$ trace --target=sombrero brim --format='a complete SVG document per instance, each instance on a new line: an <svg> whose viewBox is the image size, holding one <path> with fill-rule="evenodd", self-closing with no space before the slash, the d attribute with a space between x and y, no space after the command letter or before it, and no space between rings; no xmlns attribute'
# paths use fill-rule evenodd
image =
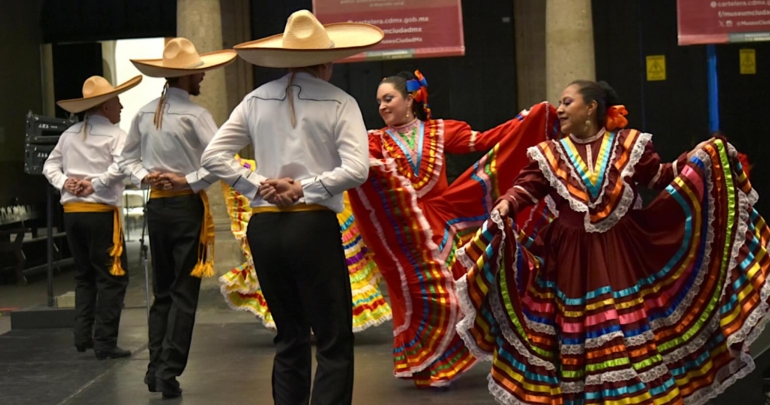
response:
<svg viewBox="0 0 770 405"><path fill-rule="evenodd" d="M236 52L232 50L222 50L201 54L200 57L202 64L192 68L184 68L164 66L163 59L143 59L145 60L132 59L131 61L138 70L143 74L150 77L167 78L191 75L223 67L233 62L237 56Z"/></svg>
<svg viewBox="0 0 770 405"><path fill-rule="evenodd" d="M283 34L278 34L265 38L236 45L234 48L240 57L252 64L265 67L280 68L292 68L312 66L336 61L359 53L380 43L384 37L383 31L377 27L369 24L347 23L336 23L323 25L330 39L334 44L333 48L313 49L295 49L282 47Z"/></svg>
<svg viewBox="0 0 770 405"><path fill-rule="evenodd" d="M114 88L111 92L92 97L85 98L71 99L58 101L57 104L63 109L73 114L82 112L99 105L138 85L142 80L142 76L138 75Z"/></svg>

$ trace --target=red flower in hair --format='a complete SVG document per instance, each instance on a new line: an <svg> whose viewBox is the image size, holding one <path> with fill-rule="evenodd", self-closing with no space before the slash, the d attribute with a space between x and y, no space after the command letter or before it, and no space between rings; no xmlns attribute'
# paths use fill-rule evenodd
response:
<svg viewBox="0 0 770 405"><path fill-rule="evenodd" d="M615 105L608 108L606 115L606 120L605 127L608 131L612 131L616 129L623 129L628 125L628 121L625 117L628 113L624 105Z"/></svg>

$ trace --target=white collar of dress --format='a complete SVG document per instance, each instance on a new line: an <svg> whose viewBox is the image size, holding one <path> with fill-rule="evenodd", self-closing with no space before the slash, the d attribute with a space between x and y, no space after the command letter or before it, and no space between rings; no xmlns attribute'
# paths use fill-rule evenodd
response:
<svg viewBox="0 0 770 405"><path fill-rule="evenodd" d="M605 135L606 131L603 127L597 134L591 137L587 138L579 138L573 135L574 134L569 134L570 139L575 143L580 144L587 144L592 143L601 138Z"/></svg>
<svg viewBox="0 0 770 405"><path fill-rule="evenodd" d="M397 132L401 132L406 130L410 130L415 127L419 126L420 122L421 122L419 119L415 118L414 120L406 124L399 126L389 126L389 129L393 130Z"/></svg>

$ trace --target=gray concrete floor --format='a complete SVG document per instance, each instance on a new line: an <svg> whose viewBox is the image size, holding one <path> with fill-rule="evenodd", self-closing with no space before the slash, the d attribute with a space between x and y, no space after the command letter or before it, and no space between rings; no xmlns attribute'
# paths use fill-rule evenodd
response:
<svg viewBox="0 0 770 405"><path fill-rule="evenodd" d="M97 361L90 350L83 354L74 352L69 331L41 331L20 333L14 331L0 337L0 362L4 377L0 378L0 404L50 404L54 405L87 404L154 404L158 403L211 404L232 404L236 403L271 404L272 333L260 326L248 315L214 312L203 313L198 317L188 367L179 380L184 391L183 397L175 400L162 400L159 394L149 393L142 381L148 361L145 339L144 313L140 310L127 310L121 326L120 346L135 352L129 360ZM390 347L390 324L357 335L354 403L378 405L457 404L495 404L486 391L484 367L477 367L461 379L448 391L417 390L409 381L400 381L392 377ZM35 351L10 353L13 347L34 347Z"/></svg>
<svg viewBox="0 0 770 405"><path fill-rule="evenodd" d="M119 345L133 352L132 358L112 361L98 361L91 351L81 354L73 349L71 331L62 329L11 331L8 313L0 315L0 405L34 404L44 405L163 404L271 404L272 332L263 328L251 314L234 312L227 308L214 282L207 281L202 290L189 364L180 381L185 394L180 399L162 400L159 394L149 393L142 381L148 360L146 345L147 332L143 273L139 265L138 244L128 242L131 278L122 319ZM398 380L392 376L391 325L386 324L356 335L356 354L354 404L389 405L467 404L476 405L495 403L486 388L486 375L489 369L488 363L481 363L454 383L449 390L417 390L411 382ZM0 309L45 304L47 284L43 276L32 278L28 286L0 285ZM710 404L716 405L739 404L763 404L760 371L754 371ZM55 278L55 295L73 290L72 272L66 270ZM757 370L770 366L770 356L764 355L757 360Z"/></svg>

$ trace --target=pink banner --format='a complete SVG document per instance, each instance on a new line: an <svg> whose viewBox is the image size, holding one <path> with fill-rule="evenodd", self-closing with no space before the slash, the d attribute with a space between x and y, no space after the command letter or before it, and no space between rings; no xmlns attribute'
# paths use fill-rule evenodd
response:
<svg viewBox="0 0 770 405"><path fill-rule="evenodd" d="M313 0L313 12L322 23L351 22L367 23L378 26L386 33L384 39L377 47L339 62L345 62L451 56L461 56L465 54L462 17L461 0Z"/></svg>
<svg viewBox="0 0 770 405"><path fill-rule="evenodd" d="M678 0L677 6L678 12L678 37L679 45L712 44L739 42L770 41L770 0Z"/></svg>

